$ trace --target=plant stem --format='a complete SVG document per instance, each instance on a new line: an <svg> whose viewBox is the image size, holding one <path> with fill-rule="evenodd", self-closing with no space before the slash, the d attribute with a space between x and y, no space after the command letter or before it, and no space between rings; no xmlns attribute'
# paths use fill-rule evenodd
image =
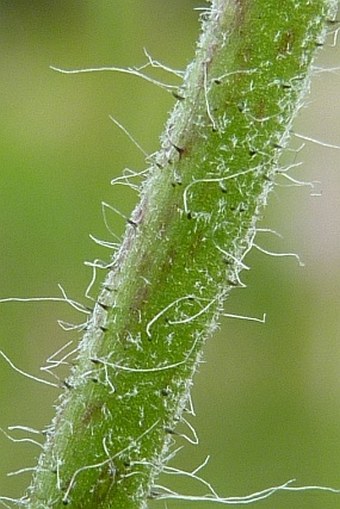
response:
<svg viewBox="0 0 340 509"><path fill-rule="evenodd" d="M270 0L215 0L203 20L203 31L197 47L195 59L186 72L184 82L177 94L177 103L165 129L160 150L150 162L149 175L143 186L141 201L131 216L122 246L112 259L105 282L79 348L76 362L59 402L55 418L47 433L47 440L25 503L31 509L71 507L85 509L138 509L146 507L148 498L157 495L151 491L155 478L161 470L176 433L175 428L188 404L192 378L200 360L204 343L216 328L224 300L232 287L241 285L239 275L256 234L256 223L279 168L278 158L287 142L293 117L301 105L301 98L308 88L310 67L317 46L322 42L327 22L334 18L337 2L330 0L288 0L281 2Z"/></svg>

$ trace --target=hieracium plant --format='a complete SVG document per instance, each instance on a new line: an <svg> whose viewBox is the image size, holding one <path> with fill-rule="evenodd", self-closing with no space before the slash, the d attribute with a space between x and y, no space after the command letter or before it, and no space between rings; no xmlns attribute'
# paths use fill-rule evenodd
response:
<svg viewBox="0 0 340 509"><path fill-rule="evenodd" d="M30 509L146 509L154 498L180 498L173 492L156 487L157 478L173 453L177 424L183 420L183 412L190 411L190 391L205 342L217 328L224 303L231 289L241 285L239 274L245 265L244 259L254 243L256 226L280 168L279 158L289 139L292 122L308 89L311 65L317 49L323 42L328 26L335 23L337 0L238 0L214 0L202 13L202 29L194 59L185 72L182 85L174 91L176 103L164 130L159 151L148 159L139 203L128 220L124 240L107 265L107 275L77 350L66 360L74 365L69 377L64 381L55 416L46 433L46 442L26 495L16 502ZM284 484L243 498L219 498L210 485L205 499L224 504L245 504L267 497L278 489L294 489ZM134 173L123 175L121 182L133 185ZM131 74L142 72L130 69Z"/></svg>

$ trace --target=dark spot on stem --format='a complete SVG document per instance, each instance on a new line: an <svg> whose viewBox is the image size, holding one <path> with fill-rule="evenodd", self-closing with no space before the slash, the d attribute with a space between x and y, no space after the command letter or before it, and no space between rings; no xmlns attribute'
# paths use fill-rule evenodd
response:
<svg viewBox="0 0 340 509"><path fill-rule="evenodd" d="M66 378L63 382L63 385L68 389L72 389L73 387L67 380Z"/></svg>
<svg viewBox="0 0 340 509"><path fill-rule="evenodd" d="M239 112L242 113L245 109L245 104L242 102L240 102L237 106Z"/></svg>
<svg viewBox="0 0 340 509"><path fill-rule="evenodd" d="M97 420L102 418L101 410L102 406L102 405L99 401L95 403L92 403L84 410L84 414L81 419L81 424L85 426L88 426L94 419L98 419Z"/></svg>
<svg viewBox="0 0 340 509"><path fill-rule="evenodd" d="M174 91L173 90L172 95L173 95L175 99L182 101L185 100L185 97L179 94L178 92Z"/></svg>
<svg viewBox="0 0 340 509"><path fill-rule="evenodd" d="M333 19L327 18L326 21L328 24L332 25L340 23L340 20L336 19Z"/></svg>
<svg viewBox="0 0 340 509"><path fill-rule="evenodd" d="M179 178L175 178L175 180L171 182L171 185L174 187L181 186L182 184L182 180Z"/></svg>
<svg viewBox="0 0 340 509"><path fill-rule="evenodd" d="M293 44L295 38L294 33L292 30L288 30L282 33L279 43L278 52L283 55L290 54L292 51Z"/></svg>
<svg viewBox="0 0 340 509"><path fill-rule="evenodd" d="M111 307L103 303L98 300L97 303L100 307L106 311L109 311L110 308Z"/></svg>
<svg viewBox="0 0 340 509"><path fill-rule="evenodd" d="M185 152L185 148L184 147L180 147L172 143L172 145L178 153L180 158L182 157Z"/></svg>
<svg viewBox="0 0 340 509"><path fill-rule="evenodd" d="M150 500L156 499L160 496L160 492L155 490L151 490L149 494L148 495L148 499L152 499Z"/></svg>
<svg viewBox="0 0 340 509"><path fill-rule="evenodd" d="M94 358L90 358L90 361L95 364L97 365L102 363L101 362L99 359Z"/></svg>
<svg viewBox="0 0 340 509"><path fill-rule="evenodd" d="M165 432L172 435L176 434L176 433L172 428L166 427L164 429Z"/></svg>
<svg viewBox="0 0 340 509"><path fill-rule="evenodd" d="M236 287L239 286L239 283L230 279L228 279L227 282L230 286Z"/></svg>

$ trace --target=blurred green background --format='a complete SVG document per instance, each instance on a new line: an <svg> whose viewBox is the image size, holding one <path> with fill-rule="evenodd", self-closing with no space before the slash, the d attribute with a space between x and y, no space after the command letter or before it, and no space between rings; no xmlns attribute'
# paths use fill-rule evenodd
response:
<svg viewBox="0 0 340 509"><path fill-rule="evenodd" d="M110 113L126 126L150 154L156 150L164 121L174 101L170 95L137 78L109 73L66 76L49 70L49 65L71 68L108 65L129 66L145 64L144 47L159 60L175 68L184 68L192 57L199 26L196 8L206 4L197 0L131 0L119 1L61 0L54 2L43 0L1 0L0 5L0 94L1 114L0 153L0 296L58 296L57 282L62 284L71 297L84 302L84 292L92 273L82 262L96 258L109 259L109 252L91 242L88 233L111 240L103 224L100 205L102 199L128 213L137 199L127 187L110 187L110 180L125 168L144 169L143 157L109 118ZM187 445L174 461L179 468L194 469L210 453L211 458L204 475L222 495L241 495L295 478L299 484L324 484L340 488L340 227L340 152L308 143L300 154L287 153L285 163L304 161L292 174L301 180L321 180L316 189L321 195L312 197L310 188L283 187L290 183L282 179L272 195L262 225L282 232L283 240L264 233L258 236L259 245L275 251L297 251L307 265L301 269L294 259L269 257L254 250L246 259L252 270L242 275L249 288L233 291L225 312L259 316L267 312L266 325L224 318L220 332L209 343L193 393L197 416L193 422L201 440L198 447ZM18 366L37 375L47 356L70 339L77 339L77 332L65 333L56 325L57 318L74 321L83 319L63 304L29 304L9 303L0 305L0 346ZM51 420L56 391L18 376L0 358L0 426L5 429L11 424L43 428ZM316 74L306 109L295 124L295 131L340 145L340 73ZM0 434L0 495L20 496L29 482L30 474L6 477L7 472L35 464L38 448L28 444L13 444ZM303 494L281 493L257 506L279 509L339 509L340 496L311 492ZM329 68L340 64L340 47L329 44L316 63ZM161 483L189 492L202 493L201 488L164 476ZM168 508L214 507L210 504L169 502ZM123 222L111 217L116 232L123 231ZM164 502L151 502L149 507L164 508ZM174 80L160 72L161 80Z"/></svg>

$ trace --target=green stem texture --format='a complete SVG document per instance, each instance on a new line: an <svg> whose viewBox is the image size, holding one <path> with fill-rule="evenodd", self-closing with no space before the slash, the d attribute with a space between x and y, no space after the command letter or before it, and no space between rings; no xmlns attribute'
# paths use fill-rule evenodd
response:
<svg viewBox="0 0 340 509"><path fill-rule="evenodd" d="M162 137L162 146L150 163L149 173L142 190L141 200L131 216L122 246L108 267L108 274L79 348L75 365L57 405L56 416L48 429L46 443L24 503L30 509L59 509L68 506L73 509L139 509L147 507L147 500L158 495L152 490L155 479L161 471L184 410L188 408L192 378L200 360L205 341L217 327L224 300L231 288L241 284L239 276L245 255L251 248L256 231L256 223L279 168L279 157L288 140L292 120L301 105L301 99L308 88L311 63L317 47L322 43L327 24L334 18L337 3L333 0L214 0L202 19L203 28L194 60L187 70L183 84L175 95L177 101Z"/></svg>

